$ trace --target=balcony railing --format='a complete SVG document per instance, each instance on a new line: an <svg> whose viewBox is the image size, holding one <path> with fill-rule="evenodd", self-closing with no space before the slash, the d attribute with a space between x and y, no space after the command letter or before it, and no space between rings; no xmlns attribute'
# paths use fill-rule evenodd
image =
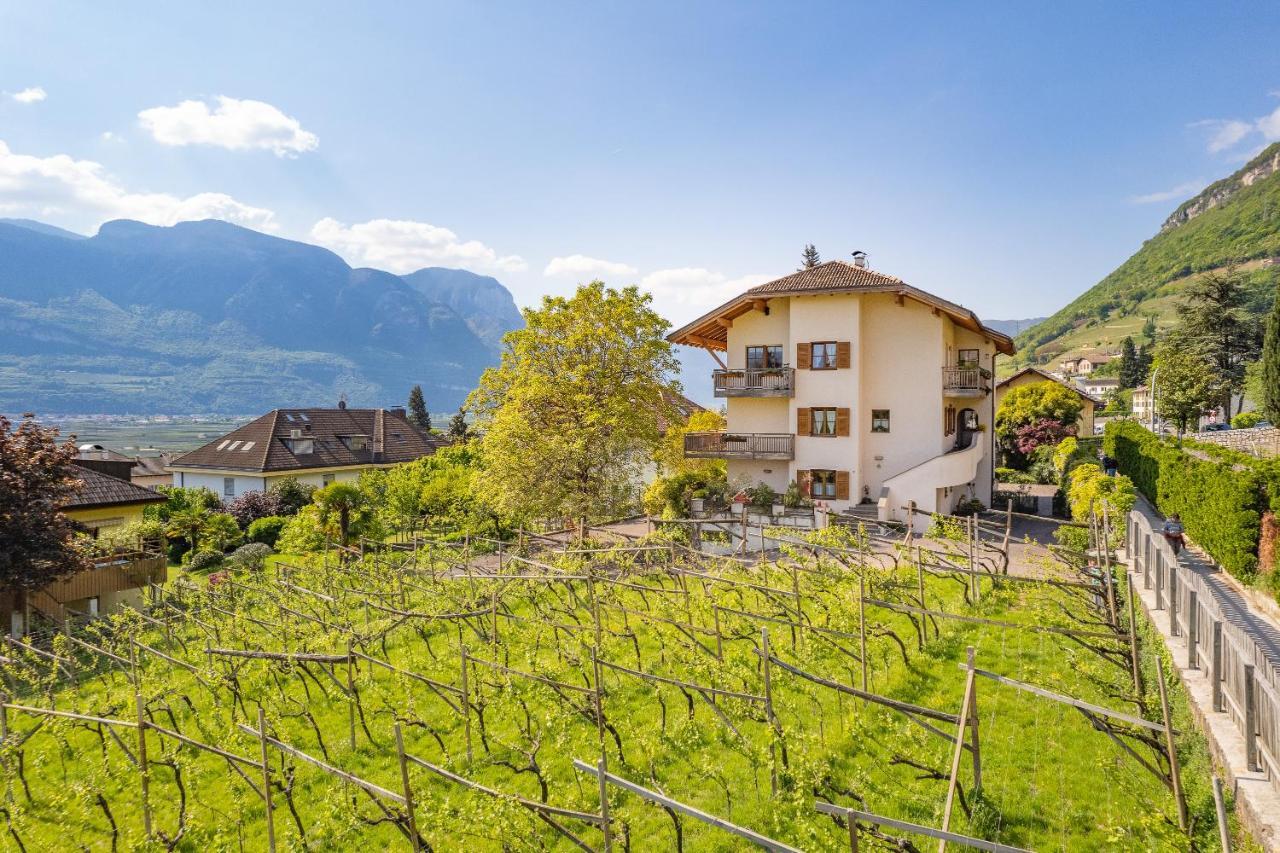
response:
<svg viewBox="0 0 1280 853"><path fill-rule="evenodd" d="M789 367L775 368L722 369L713 371L714 391L716 397L791 397L794 393L794 370Z"/></svg>
<svg viewBox="0 0 1280 853"><path fill-rule="evenodd" d="M794 434L737 433L727 432L699 432L685 434L685 456L692 458L761 459L790 460L794 458Z"/></svg>
<svg viewBox="0 0 1280 853"><path fill-rule="evenodd" d="M945 393L952 396L979 396L984 395L990 391L990 372L983 368L975 366L950 366L942 368L943 378L943 388Z"/></svg>

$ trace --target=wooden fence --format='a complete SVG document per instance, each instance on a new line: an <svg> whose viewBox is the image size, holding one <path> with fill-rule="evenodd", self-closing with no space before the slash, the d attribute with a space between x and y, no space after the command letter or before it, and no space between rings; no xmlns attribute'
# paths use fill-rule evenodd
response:
<svg viewBox="0 0 1280 853"><path fill-rule="evenodd" d="M1213 711L1227 714L1244 737L1249 769L1266 773L1273 786L1280 791L1280 669L1254 637L1226 612L1203 576L1180 565L1171 547L1146 516L1134 510L1128 518L1128 540L1134 571L1140 574L1144 589L1155 589L1156 610L1166 613L1170 634L1187 640L1187 668L1201 671L1213 686Z"/></svg>

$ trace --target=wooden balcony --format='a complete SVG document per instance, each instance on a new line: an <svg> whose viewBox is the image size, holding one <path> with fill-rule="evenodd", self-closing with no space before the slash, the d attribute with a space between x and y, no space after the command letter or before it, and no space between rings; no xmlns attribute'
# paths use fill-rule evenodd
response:
<svg viewBox="0 0 1280 853"><path fill-rule="evenodd" d="M991 373L982 367L967 367L951 366L942 368L944 395L954 397L982 397L991 392Z"/></svg>
<svg viewBox="0 0 1280 853"><path fill-rule="evenodd" d="M722 369L713 371L714 392L716 397L779 397L788 398L794 396L794 369L788 367L774 368Z"/></svg>
<svg viewBox="0 0 1280 853"><path fill-rule="evenodd" d="M729 432L700 432L686 434L684 447L687 458L755 459L788 460L794 459L794 434L735 433Z"/></svg>

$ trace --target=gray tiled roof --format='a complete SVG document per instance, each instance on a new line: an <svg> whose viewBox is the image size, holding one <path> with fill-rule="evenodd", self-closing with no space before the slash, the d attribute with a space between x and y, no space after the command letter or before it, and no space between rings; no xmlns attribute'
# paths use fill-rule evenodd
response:
<svg viewBox="0 0 1280 853"><path fill-rule="evenodd" d="M75 475L83 484L78 494L60 508L65 509L83 509L102 506L163 502L167 498L154 491L91 469L76 466Z"/></svg>

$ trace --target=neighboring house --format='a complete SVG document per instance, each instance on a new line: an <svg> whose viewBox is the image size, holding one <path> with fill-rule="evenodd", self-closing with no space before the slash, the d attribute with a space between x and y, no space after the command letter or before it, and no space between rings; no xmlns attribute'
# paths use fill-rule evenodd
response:
<svg viewBox="0 0 1280 853"><path fill-rule="evenodd" d="M1092 373L1097 368L1110 362L1115 356L1103 353L1094 353L1079 356L1069 357L1060 362L1060 369L1063 374L1069 376L1086 376Z"/></svg>
<svg viewBox="0 0 1280 853"><path fill-rule="evenodd" d="M148 583L162 583L166 580L167 562L162 550L140 542L94 558L94 567L53 583L41 590L24 597L10 592L0 593L0 611L11 635L22 636L27 632L37 614L60 626L72 610L94 616L111 612L122 604L137 602ZM125 467L125 478L115 477L77 461L77 475L83 484L78 494L59 508L83 531L96 539L108 531L142 519L144 508L149 504L165 502L165 498L154 491L129 483Z"/></svg>
<svg viewBox="0 0 1280 853"><path fill-rule="evenodd" d="M1104 400L1108 394L1119 389L1121 381L1115 377L1098 377L1086 376L1076 378L1075 383L1082 391L1100 400Z"/></svg>
<svg viewBox="0 0 1280 853"><path fill-rule="evenodd" d="M172 476L165 468L173 458L173 454L163 454L153 457L136 456L132 457L105 448L97 444L83 444L78 447L77 464L97 470L147 488L172 485Z"/></svg>
<svg viewBox="0 0 1280 853"><path fill-rule="evenodd" d="M1132 416L1139 422L1151 425L1154 414L1153 401L1150 387L1146 385L1140 385L1132 392L1131 405Z"/></svg>
<svg viewBox="0 0 1280 853"><path fill-rule="evenodd" d="M208 488L228 502L249 491L266 491L272 483L288 476L318 487L337 481L355 481L362 470L384 468L430 455L449 442L409 424L404 409L350 409L341 404L333 409L313 408L277 409L195 450L174 458L167 467L175 486Z"/></svg>
<svg viewBox="0 0 1280 853"><path fill-rule="evenodd" d="M134 463L131 473L131 480L134 484L154 489L159 486L168 486L173 484L172 476L167 469L174 458L174 454L163 453L158 456L139 456L134 458Z"/></svg>
<svg viewBox="0 0 1280 853"><path fill-rule="evenodd" d="M813 497L839 512L861 503L876 504L878 517L902 519L909 501L924 512L952 510L965 496L991 503L994 405L991 380L996 354L1015 352L1011 338L984 326L971 311L868 268L861 253L852 262L831 261L752 288L667 336L674 343L706 348L723 367L714 372L715 394L727 399L727 432L688 434L685 441L686 456L727 459L731 489L763 482L781 492L794 480Z"/></svg>
<svg viewBox="0 0 1280 853"><path fill-rule="evenodd" d="M1029 366L998 383L995 390L995 404L998 411L1005 395L1012 389L1029 385L1039 384L1046 381L1056 382L1074 393L1080 398L1082 405L1081 413L1076 423L1078 436L1090 436L1094 434L1095 412L1104 405L1103 401L1089 394L1076 384L1065 381L1053 374L1044 371L1037 367Z"/></svg>

